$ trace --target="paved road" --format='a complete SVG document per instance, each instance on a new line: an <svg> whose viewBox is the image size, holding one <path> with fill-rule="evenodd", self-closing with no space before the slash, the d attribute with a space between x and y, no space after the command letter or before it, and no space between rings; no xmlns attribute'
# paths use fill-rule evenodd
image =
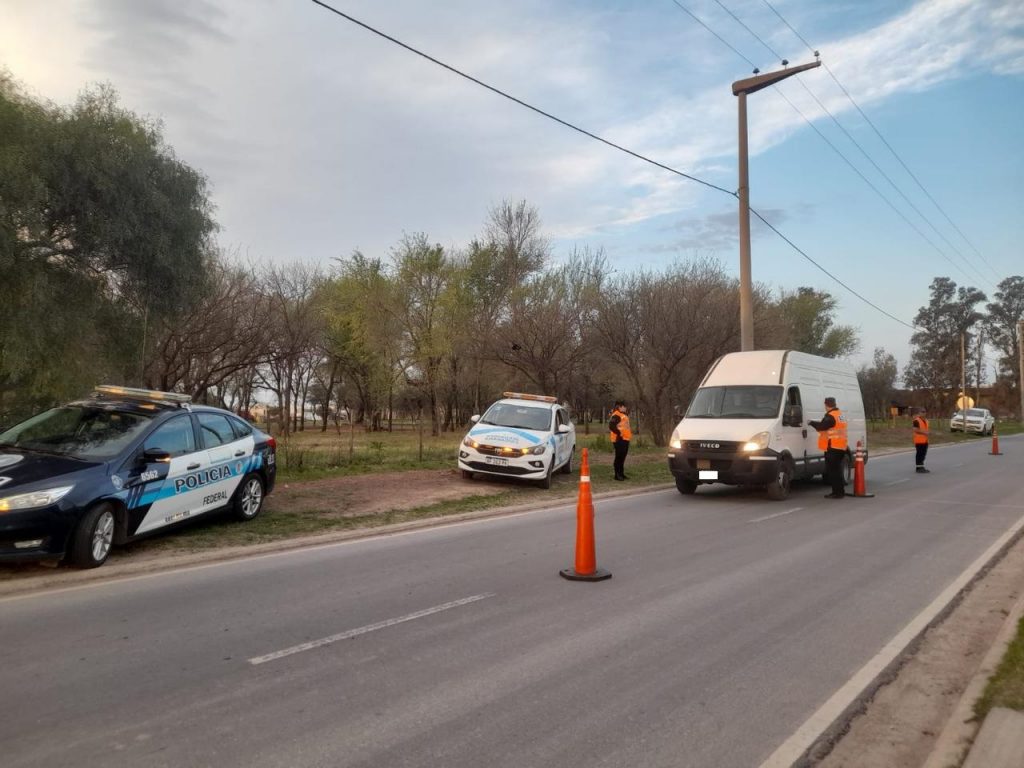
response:
<svg viewBox="0 0 1024 768"><path fill-rule="evenodd" d="M1024 516L1024 441L1006 439L1002 458L985 455L989 446L978 443L932 450L932 475L914 475L911 455L877 458L869 464L869 484L877 499L829 501L818 483L797 487L788 502L770 503L757 493L722 488L685 499L672 490L605 502L597 510L598 560L615 578L596 584L566 582L557 572L572 563L575 512L568 507L0 601L0 741L3 766L137 766L512 767L757 766L956 577Z"/></svg>

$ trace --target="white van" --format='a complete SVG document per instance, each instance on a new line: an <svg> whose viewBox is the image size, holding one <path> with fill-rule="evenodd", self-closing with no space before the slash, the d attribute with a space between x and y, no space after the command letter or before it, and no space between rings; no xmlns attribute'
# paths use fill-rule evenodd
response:
<svg viewBox="0 0 1024 768"><path fill-rule="evenodd" d="M824 418L824 397L834 397L848 424L848 450L843 472L848 482L857 441L861 441L867 459L866 424L862 397L854 368L847 362L793 351L775 350L729 353L719 358L709 369L671 438L668 462L679 492L692 495L700 484L765 485L770 498L779 500L788 497L791 480L825 474L824 452L817 447L818 434L807 422Z"/></svg>

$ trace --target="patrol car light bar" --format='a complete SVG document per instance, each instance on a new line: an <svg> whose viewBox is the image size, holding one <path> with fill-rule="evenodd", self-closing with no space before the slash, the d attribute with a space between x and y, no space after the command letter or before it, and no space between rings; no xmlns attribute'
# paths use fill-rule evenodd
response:
<svg viewBox="0 0 1024 768"><path fill-rule="evenodd" d="M540 401L552 403L557 403L557 398L553 396L545 396L529 394L509 392L504 392L503 397L511 399L516 399Z"/></svg>
<svg viewBox="0 0 1024 768"><path fill-rule="evenodd" d="M190 395L152 390L111 385L99 385L95 387L96 394L125 397L152 401L171 402L181 404L190 403L192 399Z"/></svg>

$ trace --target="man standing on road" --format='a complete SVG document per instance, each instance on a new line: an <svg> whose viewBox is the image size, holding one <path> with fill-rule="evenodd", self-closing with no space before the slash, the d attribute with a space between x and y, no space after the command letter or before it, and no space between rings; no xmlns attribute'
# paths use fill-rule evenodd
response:
<svg viewBox="0 0 1024 768"><path fill-rule="evenodd" d="M623 481L627 479L624 473L624 464L629 448L630 441L632 436L628 414L630 410L624 401L617 400L611 413L609 423L610 439L613 444L615 456L613 465L614 469L614 480Z"/></svg>
<svg viewBox="0 0 1024 768"><path fill-rule="evenodd" d="M924 467L924 463L929 444L929 427L926 415L926 408L923 407L918 409L918 413L913 422L913 441L916 451L916 472L921 473L928 473L931 471Z"/></svg>
<svg viewBox="0 0 1024 768"><path fill-rule="evenodd" d="M836 499L845 497L845 481L842 470L842 462L847 453L847 424L842 413L838 408L835 397L826 397L824 401L826 413L822 421L809 421L810 426L818 432L818 448L824 452L826 467L825 477L832 487L832 492L824 498Z"/></svg>

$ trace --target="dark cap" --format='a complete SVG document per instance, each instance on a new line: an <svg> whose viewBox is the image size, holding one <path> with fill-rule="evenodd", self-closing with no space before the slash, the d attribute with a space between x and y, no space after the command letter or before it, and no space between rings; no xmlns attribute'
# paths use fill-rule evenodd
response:
<svg viewBox="0 0 1024 768"><path fill-rule="evenodd" d="M824 400L825 405L828 406L836 406L836 399L833 397L826 397Z"/></svg>

